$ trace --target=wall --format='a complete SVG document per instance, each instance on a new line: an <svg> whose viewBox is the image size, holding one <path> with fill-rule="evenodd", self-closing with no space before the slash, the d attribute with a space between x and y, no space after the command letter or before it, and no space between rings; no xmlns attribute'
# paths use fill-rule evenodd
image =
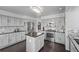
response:
<svg viewBox="0 0 79 59"><path fill-rule="evenodd" d="M66 40L65 47L66 45L66 50L69 50L69 40L67 36L68 36L68 31L71 30L76 30L74 31L79 30L79 7L73 6L71 7L66 7L65 19L66 27L65 25L66 31L65 30L66 34Z"/></svg>

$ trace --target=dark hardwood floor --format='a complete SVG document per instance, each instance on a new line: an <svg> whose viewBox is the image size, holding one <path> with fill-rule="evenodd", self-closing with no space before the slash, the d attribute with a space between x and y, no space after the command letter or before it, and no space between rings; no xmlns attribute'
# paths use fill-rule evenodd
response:
<svg viewBox="0 0 79 59"><path fill-rule="evenodd" d="M65 46L61 44L55 43L49 41L45 41L44 47L38 52L65 52ZM12 45L10 46L0 50L0 52L26 52L26 41L23 41L18 43L14 45Z"/></svg>
<svg viewBox="0 0 79 59"><path fill-rule="evenodd" d="M45 41L44 47L38 52L65 52L65 46L62 44L54 43L49 41Z"/></svg>
<svg viewBox="0 0 79 59"><path fill-rule="evenodd" d="M1 49L0 52L26 52L26 41L25 40L23 41L18 43L5 48Z"/></svg>

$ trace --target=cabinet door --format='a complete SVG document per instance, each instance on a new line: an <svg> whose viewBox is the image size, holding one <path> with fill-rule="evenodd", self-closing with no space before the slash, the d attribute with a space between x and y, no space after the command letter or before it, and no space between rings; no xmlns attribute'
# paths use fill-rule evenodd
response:
<svg viewBox="0 0 79 59"><path fill-rule="evenodd" d="M21 33L19 32L17 33L16 34L16 42L20 42L21 40Z"/></svg>
<svg viewBox="0 0 79 59"><path fill-rule="evenodd" d="M16 22L17 20L17 26L21 26L19 24L19 19L17 17Z"/></svg>
<svg viewBox="0 0 79 59"><path fill-rule="evenodd" d="M1 14L0 16L0 27L1 25Z"/></svg>
<svg viewBox="0 0 79 59"><path fill-rule="evenodd" d="M17 20L18 19L14 18L14 26L17 26Z"/></svg>
<svg viewBox="0 0 79 59"><path fill-rule="evenodd" d="M8 34L4 35L3 36L3 41L2 39L3 45L4 47L8 46Z"/></svg>
<svg viewBox="0 0 79 59"><path fill-rule="evenodd" d="M64 44L65 42L64 43L65 39L65 34L64 33L60 33L59 36L59 43L60 43Z"/></svg>
<svg viewBox="0 0 79 59"><path fill-rule="evenodd" d="M6 35L0 35L0 49L5 47L8 46L8 36Z"/></svg>
<svg viewBox="0 0 79 59"><path fill-rule="evenodd" d="M3 37L3 35L0 35L0 50L3 46L3 41L2 43Z"/></svg>
<svg viewBox="0 0 79 59"><path fill-rule="evenodd" d="M17 20L15 20L16 22L16 26L20 26L20 20L18 18L14 18Z"/></svg>
<svg viewBox="0 0 79 59"><path fill-rule="evenodd" d="M21 32L21 40L25 40L25 32Z"/></svg>
<svg viewBox="0 0 79 59"><path fill-rule="evenodd" d="M55 33L55 42L59 43L64 44L65 36L65 34L63 33Z"/></svg>
<svg viewBox="0 0 79 59"><path fill-rule="evenodd" d="M55 35L55 42L58 43L59 43L59 33L56 32Z"/></svg>
<svg viewBox="0 0 79 59"><path fill-rule="evenodd" d="M9 26L14 26L14 18L12 17L10 18L10 22Z"/></svg>
<svg viewBox="0 0 79 59"><path fill-rule="evenodd" d="M3 26L7 26L7 16L1 16L1 25Z"/></svg>
<svg viewBox="0 0 79 59"><path fill-rule="evenodd" d="M11 33L13 34L9 34L9 45L11 45L15 43L16 43L15 37L15 33Z"/></svg>
<svg viewBox="0 0 79 59"><path fill-rule="evenodd" d="M10 26L11 26L11 17L7 17L7 25Z"/></svg>

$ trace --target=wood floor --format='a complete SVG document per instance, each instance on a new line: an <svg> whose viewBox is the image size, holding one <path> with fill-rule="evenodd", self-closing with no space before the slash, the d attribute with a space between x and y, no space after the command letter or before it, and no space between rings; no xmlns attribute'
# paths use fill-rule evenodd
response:
<svg viewBox="0 0 79 59"><path fill-rule="evenodd" d="M12 45L3 49L0 50L0 52L26 52L26 41L25 40L23 41L18 43L14 45Z"/></svg>
<svg viewBox="0 0 79 59"><path fill-rule="evenodd" d="M61 44L55 43L49 41L45 41L44 47L38 52L65 52L65 46ZM22 41L22 42L16 44L8 47L0 50L0 52L26 52L26 41Z"/></svg>
<svg viewBox="0 0 79 59"><path fill-rule="evenodd" d="M65 46L62 44L54 43L49 41L45 41L44 47L38 52L65 52Z"/></svg>

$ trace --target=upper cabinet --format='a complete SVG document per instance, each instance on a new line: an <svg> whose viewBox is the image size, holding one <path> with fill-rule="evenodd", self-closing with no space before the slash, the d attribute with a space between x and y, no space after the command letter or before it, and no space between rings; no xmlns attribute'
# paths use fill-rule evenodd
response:
<svg viewBox="0 0 79 59"><path fill-rule="evenodd" d="M6 26L7 24L7 16L1 16L1 26Z"/></svg>
<svg viewBox="0 0 79 59"><path fill-rule="evenodd" d="M1 25L1 15L0 17L0 27Z"/></svg>
<svg viewBox="0 0 79 59"><path fill-rule="evenodd" d="M22 19L14 17L8 16L0 15L0 26L24 26L24 19Z"/></svg>
<svg viewBox="0 0 79 59"><path fill-rule="evenodd" d="M65 28L64 29L65 25L65 22L64 17L57 17L59 18L55 18L55 23L56 29L57 31L61 31L64 32Z"/></svg>

